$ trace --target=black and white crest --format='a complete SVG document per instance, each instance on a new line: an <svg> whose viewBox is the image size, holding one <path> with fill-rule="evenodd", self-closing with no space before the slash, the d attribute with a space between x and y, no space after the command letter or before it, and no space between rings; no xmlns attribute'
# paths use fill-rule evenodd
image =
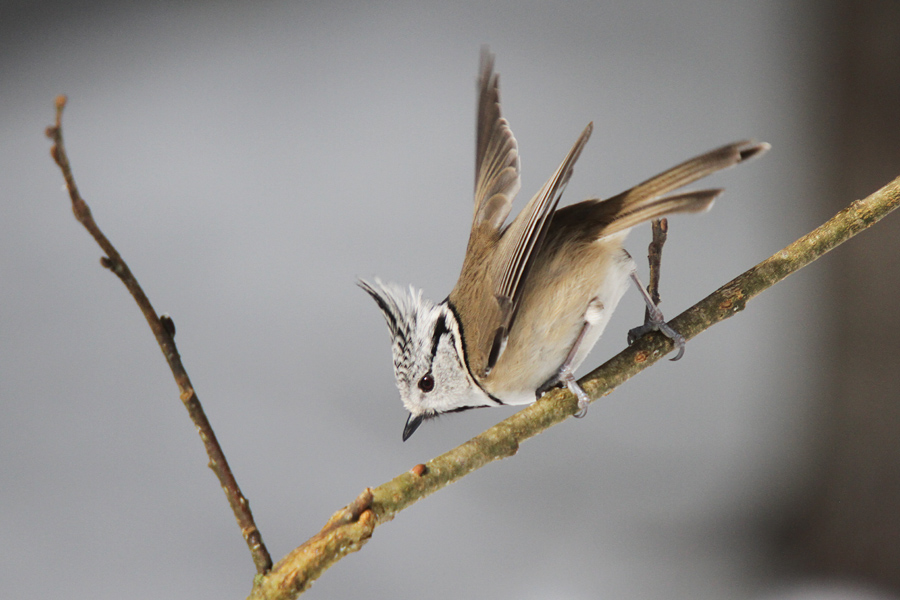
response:
<svg viewBox="0 0 900 600"><path fill-rule="evenodd" d="M388 326L391 337L394 368L400 386L401 379L407 383L415 370L414 365L418 348L416 332L422 322L427 321L433 312L437 311L437 306L429 300L423 300L421 290L417 290L411 286L405 288L392 284L385 284L376 278L374 284L361 280L357 284L374 299L381 311Z"/></svg>
<svg viewBox="0 0 900 600"><path fill-rule="evenodd" d="M473 379L466 365L460 329L455 314L446 303L436 304L423 298L420 290L383 283L376 279L374 284L364 281L358 283L377 303L383 314L391 335L393 359L396 382L403 403L416 426L424 419L443 413L484 406L494 406L500 402L490 398ZM415 427L411 427L404 435L404 440Z"/></svg>

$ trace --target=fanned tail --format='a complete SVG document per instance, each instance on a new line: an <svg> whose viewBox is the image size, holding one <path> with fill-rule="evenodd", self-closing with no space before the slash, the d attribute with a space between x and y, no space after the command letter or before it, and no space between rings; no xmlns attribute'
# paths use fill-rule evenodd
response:
<svg viewBox="0 0 900 600"><path fill-rule="evenodd" d="M608 235L628 229L645 221L679 212L702 212L709 209L723 190L719 189L710 189L686 192L673 195L667 195L676 190L720 170L726 169L747 161L766 152L770 146L766 143L758 143L745 140L726 145L686 161L651 178L614 197L601 201L593 201L603 208L602 235Z"/></svg>

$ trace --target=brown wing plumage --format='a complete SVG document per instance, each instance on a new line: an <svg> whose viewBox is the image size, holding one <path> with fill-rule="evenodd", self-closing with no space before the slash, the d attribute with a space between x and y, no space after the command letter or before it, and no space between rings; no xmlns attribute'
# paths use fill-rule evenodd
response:
<svg viewBox="0 0 900 600"><path fill-rule="evenodd" d="M476 134L476 165L474 194L475 202L473 229L484 224L495 230L500 228L510 212L512 202L520 187L519 160L517 144L507 122L501 115L499 99L499 76L493 72L493 55L483 48L481 56Z"/></svg>
<svg viewBox="0 0 900 600"><path fill-rule="evenodd" d="M533 261L540 251L552 218L575 164L592 132L593 124L589 123L556 171L514 220L504 232L497 245L495 261L499 270L492 289L501 309L500 321L495 329L483 375L487 375L503 353L522 296L523 284Z"/></svg>
<svg viewBox="0 0 900 600"><path fill-rule="evenodd" d="M540 269L572 252L589 259L594 253L587 248L594 241L608 236L620 243L616 235L644 221L675 212L696 212L708 209L722 190L705 190L670 195L678 189L714 172L737 164L764 151L768 146L744 141L724 146L685 162L607 200L590 200L557 210L557 206L577 160L592 131L592 123L587 126L555 172L513 221L504 228L514 197L520 186L518 151L516 141L500 110L498 77L493 70L493 55L483 50L479 80L476 150L475 201L472 228L460 277L448 300L458 317L463 333L467 366L475 377L484 381L501 359L509 342L519 344L522 340L510 340L520 308L527 285L532 268ZM582 275L590 279L594 269L588 265L581 265ZM514 356L508 356L506 362L521 362Z"/></svg>
<svg viewBox="0 0 900 600"><path fill-rule="evenodd" d="M555 173L507 228L503 227L514 197L520 186L518 153L515 138L500 111L498 77L493 71L493 56L484 51L482 55L479 91L476 151L475 208L472 228L461 275L448 299L458 315L465 334L466 356L471 372L479 377L485 376L502 353L521 293L522 283L532 259L540 247L561 194L572 172L572 168L591 132L592 126L587 127Z"/></svg>
<svg viewBox="0 0 900 600"><path fill-rule="evenodd" d="M505 351L489 375L481 383L488 392L506 401L518 402L527 401L527 397L515 397L516 391L542 385L563 362L580 331L589 305L597 299L604 316L589 341L573 362L576 368L601 332L627 284L632 261L622 249L622 243L629 228L644 221L677 212L698 212L708 209L722 190L714 189L675 193L678 189L716 171L736 165L766 150L769 145L747 142L736 142L691 159L607 200L589 200L555 210L542 245L532 260L518 314L511 328Z"/></svg>

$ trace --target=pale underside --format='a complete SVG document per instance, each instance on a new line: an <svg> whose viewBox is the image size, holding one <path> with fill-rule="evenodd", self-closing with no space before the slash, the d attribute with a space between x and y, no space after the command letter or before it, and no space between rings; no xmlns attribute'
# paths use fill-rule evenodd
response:
<svg viewBox="0 0 900 600"><path fill-rule="evenodd" d="M595 241L576 245L566 242L563 234L557 237L551 226L544 248L526 280L518 313L510 331L506 348L489 374L480 380L481 386L490 394L507 404L526 404L535 401L535 390L555 376L586 322L588 326L570 367L574 371L583 361L602 333L618 303L629 286L629 276L634 267L632 259L621 247L625 232ZM582 273L573 274L570 267L574 264L586 265ZM590 304L595 310L587 311Z"/></svg>

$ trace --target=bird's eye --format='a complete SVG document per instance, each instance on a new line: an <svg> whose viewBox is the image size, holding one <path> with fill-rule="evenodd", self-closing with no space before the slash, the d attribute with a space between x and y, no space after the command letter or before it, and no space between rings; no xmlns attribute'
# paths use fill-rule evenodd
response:
<svg viewBox="0 0 900 600"><path fill-rule="evenodd" d="M428 373L421 378L418 383L418 387L424 392L427 393L433 390L434 386L434 379L431 373Z"/></svg>

